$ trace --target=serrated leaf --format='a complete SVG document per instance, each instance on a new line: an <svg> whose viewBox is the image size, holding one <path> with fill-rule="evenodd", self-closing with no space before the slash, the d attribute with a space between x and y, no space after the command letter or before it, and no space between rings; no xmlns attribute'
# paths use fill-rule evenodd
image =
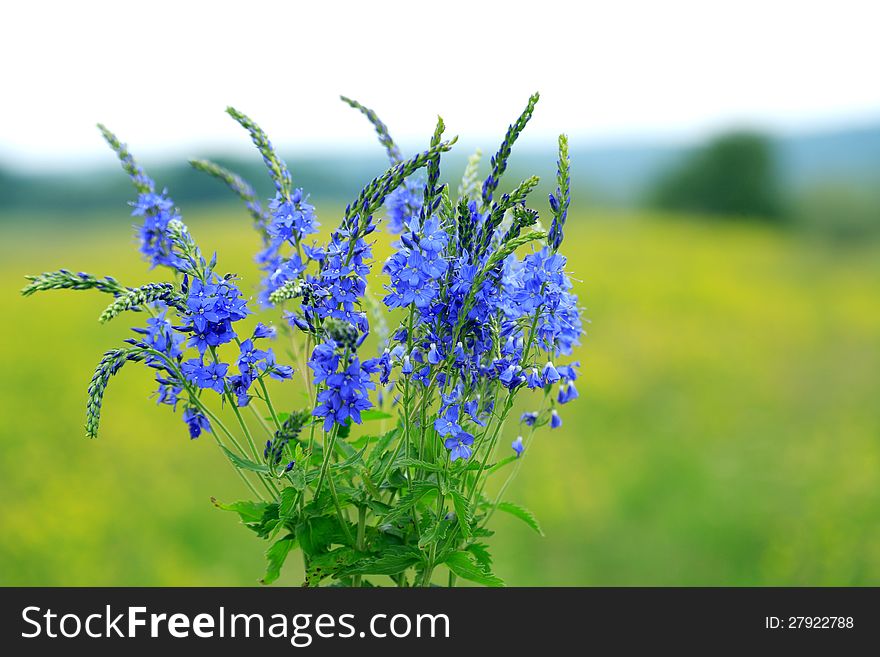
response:
<svg viewBox="0 0 880 657"><path fill-rule="evenodd" d="M421 559L420 553L412 547L404 546L392 546L384 549L381 556L365 560L341 571L339 575L395 575L418 563Z"/></svg>
<svg viewBox="0 0 880 657"><path fill-rule="evenodd" d="M298 491L304 490L305 484L305 476L303 471L297 468L286 474L289 482L292 488Z"/></svg>
<svg viewBox="0 0 880 657"><path fill-rule="evenodd" d="M487 568L490 568L492 563L492 557L489 551L488 545L481 543L473 543L466 548L474 557L477 563Z"/></svg>
<svg viewBox="0 0 880 657"><path fill-rule="evenodd" d="M298 524L296 532L304 551L311 555L325 551L332 544L344 544L347 539L336 515L314 516Z"/></svg>
<svg viewBox="0 0 880 657"><path fill-rule="evenodd" d="M524 522L540 535L545 536L536 518L533 513L524 507L510 502L502 502L497 505L497 509L512 515L520 519Z"/></svg>
<svg viewBox="0 0 880 657"><path fill-rule="evenodd" d="M463 537L467 540L472 537L471 525L473 521L473 515L470 503L465 496L458 491L451 491L450 493L458 522Z"/></svg>
<svg viewBox="0 0 880 657"><path fill-rule="evenodd" d="M491 474L505 466L516 461L518 457L515 455L511 455L506 457L488 468L486 471L487 475Z"/></svg>
<svg viewBox="0 0 880 657"><path fill-rule="evenodd" d="M374 466L377 460L381 459L390 445L398 435L399 431L397 427L380 436L368 458L367 463L373 473L376 474Z"/></svg>
<svg viewBox="0 0 880 657"><path fill-rule="evenodd" d="M267 585L277 580L280 574L280 571L286 559L288 554L296 545L296 538L292 533L277 541L266 551L267 567L264 577L260 580L262 584Z"/></svg>
<svg viewBox="0 0 880 657"><path fill-rule="evenodd" d="M345 441L341 440L337 440L334 444L335 451L340 457L344 459L349 457L356 453L357 450L349 443Z"/></svg>
<svg viewBox="0 0 880 657"><path fill-rule="evenodd" d="M382 518L379 524L386 524L391 523L407 513L424 497L433 491L436 491L436 485L428 482L420 482L413 486L412 491L401 497L391 511Z"/></svg>
<svg viewBox="0 0 880 657"><path fill-rule="evenodd" d="M248 524L260 522L263 518L266 510L270 505L265 502L256 502L247 500L234 502L228 504L220 502L215 498L211 497L211 501L216 507L223 510L231 511L238 514L243 523Z"/></svg>
<svg viewBox="0 0 880 657"><path fill-rule="evenodd" d="M393 467L398 468L415 467L431 472L441 472L445 468L441 465L433 464L416 458L406 457L401 457L394 462Z"/></svg>
<svg viewBox="0 0 880 657"><path fill-rule="evenodd" d="M330 468L338 470L345 469L361 461L363 456L369 445L365 445L361 450L352 454L343 461L331 465Z"/></svg>
<svg viewBox="0 0 880 657"><path fill-rule="evenodd" d="M360 554L351 548L347 547L341 547L331 551L315 556L310 560L308 568L306 572L306 581L309 586L317 585L322 579L328 577L338 578L344 569L359 559Z"/></svg>
<svg viewBox="0 0 880 657"><path fill-rule="evenodd" d="M268 466L264 464L259 464L237 455L221 444L221 448L226 454L235 466L241 469L252 471L265 474L271 472Z"/></svg>
<svg viewBox="0 0 880 657"><path fill-rule="evenodd" d="M444 518L432 526L430 530L422 534L418 542L419 549L423 549L434 543L440 543L446 536L451 525L450 521Z"/></svg>
<svg viewBox="0 0 880 657"><path fill-rule="evenodd" d="M279 506L279 518L286 520L292 516L295 508L295 503L298 497L297 490L292 487L282 489L281 494L281 500Z"/></svg>
<svg viewBox="0 0 880 657"><path fill-rule="evenodd" d="M504 582L492 573L488 566L479 563L475 561L475 557L469 552L459 551L453 553L446 558L444 562L455 575L462 578L485 586L494 587L500 587L504 586Z"/></svg>

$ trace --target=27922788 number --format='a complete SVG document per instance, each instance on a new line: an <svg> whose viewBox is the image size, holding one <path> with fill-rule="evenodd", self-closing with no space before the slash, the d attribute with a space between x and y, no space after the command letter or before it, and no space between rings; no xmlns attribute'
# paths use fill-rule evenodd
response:
<svg viewBox="0 0 880 657"><path fill-rule="evenodd" d="M766 624L768 628L779 627L783 627L787 629L850 629L854 627L854 618L850 616L846 617L842 616L792 616L782 619L776 619L768 616ZM775 623L771 622L774 620L778 621Z"/></svg>

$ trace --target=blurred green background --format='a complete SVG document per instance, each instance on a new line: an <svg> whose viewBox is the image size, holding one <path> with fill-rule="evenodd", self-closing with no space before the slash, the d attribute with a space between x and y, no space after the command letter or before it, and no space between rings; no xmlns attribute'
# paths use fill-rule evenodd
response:
<svg viewBox="0 0 880 657"><path fill-rule="evenodd" d="M496 572L511 585L880 585L880 244L868 237L843 241L780 222L687 212L608 205L600 210L576 195L564 246L589 325L576 359L582 361L581 398L563 409L564 427L539 434L509 495L535 512L546 531L543 539L515 520L496 516ZM103 351L120 343L137 316L122 317L103 327L95 319L108 300L97 292L48 292L26 300L18 296L23 274L65 268L114 275L130 286L151 280L137 254L123 200L129 193L119 187L97 213L49 213L43 208L4 209L0 253L2 323L0 397L0 583L7 585L252 585L262 573L264 544L208 499L238 499L246 493L209 439L190 441L178 416L148 399L154 385L146 368L128 367L113 379L105 399L101 438L89 442L82 433L87 382ZM188 224L205 251L218 250L222 269L239 272L253 290L257 241L241 208L203 201L181 205ZM302 566L294 558L279 583L298 585ZM339 210L318 203L319 219L331 226ZM295 405L295 386L285 385L273 394ZM386 236L376 255L387 253Z"/></svg>

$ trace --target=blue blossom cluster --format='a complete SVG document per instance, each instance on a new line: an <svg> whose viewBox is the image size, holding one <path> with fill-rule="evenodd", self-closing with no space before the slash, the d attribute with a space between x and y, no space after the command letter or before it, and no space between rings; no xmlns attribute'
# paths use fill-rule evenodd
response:
<svg viewBox="0 0 880 657"><path fill-rule="evenodd" d="M578 362L569 362L582 332L581 310L560 251L570 200L568 138L560 137L555 191L549 196L550 229L544 233L539 212L527 204L540 180L532 175L507 192L501 185L513 144L530 119L539 95L534 94L517 120L510 125L485 177L480 172L480 152L469 159L455 199L441 179L441 159L457 139L444 140L445 123L439 118L427 149L405 159L376 113L351 99L342 99L370 119L392 165L362 188L326 241L312 239L319 227L315 209L259 125L234 108L226 109L257 145L275 189L267 203L260 203L252 186L230 170L202 159L191 165L221 181L244 202L263 245L255 257L264 277L255 294L261 306L280 307L287 353L298 362L309 402L304 409L275 408L266 383L293 378L294 368L278 363L270 343L277 331L261 322L251 329L252 306L236 275L218 271L216 254L206 259L167 192L158 189L115 135L101 128L138 191L133 207L141 253L151 265L169 268L174 279L130 288L111 278L60 270L30 277L23 294L52 289L92 289L114 296L98 319L102 324L130 310L145 318L124 347L106 351L89 382L85 434L97 437L104 393L111 378L127 363L142 362L155 372L157 402L178 410L192 440L208 432L257 501L217 505L238 512L248 527L272 541L265 583L272 582L294 542L303 550L309 586L329 575L344 585L373 585L361 577L382 572L401 586L430 586L435 567L448 566L451 574L485 584L502 584L491 571L487 551L474 549L473 537L488 535L486 527L539 428L559 429L564 422L559 410L577 397ZM398 236L382 266L382 299L367 292L379 213L384 206L387 230ZM542 401L520 416L518 436L511 442L502 435L518 395L531 391ZM351 424L392 418L397 413L396 425L350 440ZM345 556L344 568L325 568L329 539ZM507 477L492 500L485 485L489 476L507 467ZM321 527L325 541L290 541L304 527ZM361 351L372 332L380 356L366 358ZM388 546L404 555L388 566ZM221 411L234 414L235 425L227 425ZM533 517L516 512L536 530Z"/></svg>
<svg viewBox="0 0 880 657"><path fill-rule="evenodd" d="M428 218L420 228L418 216L412 216L407 223L408 229L401 234L398 250L386 260L383 270L390 277L389 293L383 301L390 308L408 307L413 304L427 318L430 314L430 307L439 297L441 276L448 270L444 252L448 242L448 234L441 228L439 219L435 217Z"/></svg>
<svg viewBox="0 0 880 657"><path fill-rule="evenodd" d="M575 364L559 364L558 359L571 355L582 333L581 312L559 248L570 199L567 140L561 136L556 192L550 196L551 228L549 235L529 228L538 224L538 212L525 204L538 179L530 178L510 193L496 194L512 144L529 120L538 95L534 95L520 118L511 125L481 187L474 160L460 188L472 190L453 204L444 185L439 185L442 120L432 138L432 150L405 162L375 112L345 98L372 121L393 167L366 187L325 244L306 244L305 239L319 230L315 209L302 189L293 187L291 174L263 132L248 117L230 108L229 113L249 131L277 188L265 215L258 211L251 188L241 179L206 162L199 165L227 181L247 203L264 243L256 258L265 275L258 297L265 306L291 300L283 315L292 327L306 334L313 348L306 361L316 393L313 416L323 419L324 431L361 421L378 385L403 393L413 383L432 414L431 426L453 461L470 459L482 446L489 423L509 412L510 401L520 389L542 390L550 408L523 416L525 426L562 424L556 408L577 397ZM166 318L170 310L158 303L160 314L139 332L138 344L151 348L149 363L161 371L159 401L173 405L187 392L210 389L239 406L248 405L253 384L264 376L290 378L292 369L277 364L271 349L262 347L263 327L243 340L234 327L250 313L234 277L214 274L215 261L206 262L183 228L173 202L153 185L125 151L118 153L140 191L134 213L145 218L140 229L141 249L153 265L162 264L184 274L177 324ZM357 352L371 331L364 303L373 254L368 238L377 229L372 213L384 204L387 229L400 236L382 269L387 278L383 303L387 311L403 312L403 322L390 336L381 357L364 359ZM193 436L211 428L197 403L189 401L185 418ZM239 350L233 362L222 361L218 349L235 341ZM525 447L521 440L511 446L519 456ZM500 394L506 394L504 408L496 409ZM198 356L185 358L184 350L194 349ZM428 177L412 174L424 166Z"/></svg>
<svg viewBox="0 0 880 657"><path fill-rule="evenodd" d="M176 407L183 397L186 401L183 418L192 439L213 428L197 395L198 390L211 390L239 406L246 406L251 398L250 391L254 383L266 376L282 380L292 378L293 370L290 366L277 364L271 348L262 349L255 346L258 341L275 337L275 331L262 323L258 324L250 337L242 340L234 325L246 318L250 311L233 275L220 276L214 271L216 256L208 263L189 234L167 192L154 193L155 185L113 135L105 130L105 136L119 154L124 166L140 192L132 214L143 218L143 224L137 228L142 252L152 264L166 266L183 275L179 294L183 300L172 309L162 300L152 303L154 316L147 320L146 327L133 329L138 337L127 340L128 344L145 351L145 363L157 371L157 402ZM291 197L290 202L273 202L271 220L266 229L276 250L281 243L298 240L300 235L316 231L313 208L304 202L300 191ZM221 346L236 342L237 356L234 363L224 363L218 350ZM195 349L197 356L185 359L187 349ZM168 316L173 311L178 317L174 323Z"/></svg>
<svg viewBox="0 0 880 657"><path fill-rule="evenodd" d="M369 391L375 389L375 385L370 378L379 370L379 359L370 359L363 362L356 356L352 356L346 348L333 340L329 339L316 347L309 361L309 366L313 372L313 381L320 389L313 415L324 419L324 430L329 431L334 424L345 425L350 422L361 424L361 412L374 406L369 397Z"/></svg>
<svg viewBox="0 0 880 657"><path fill-rule="evenodd" d="M403 378L454 392L442 394L434 427L454 461L472 457L475 429L483 424L476 412L479 395L492 400L492 389L506 389L512 394L520 388L549 390L556 384L563 386L553 404L563 404L577 396L575 364L554 366L553 359L571 354L582 332L580 309L565 269L566 259L545 245L521 258L512 253L493 266L496 253L514 233L505 222L493 222L493 209L483 209L474 200L461 207L456 221L434 215L421 224L417 214L406 220L397 249L386 261L382 271L390 277L384 302L389 309L415 308L415 327L398 330L388 353ZM551 429L562 425L555 407L548 416ZM547 353L543 363L535 362L539 351ZM524 448L520 442L512 446L520 454ZM475 412L462 412L469 405Z"/></svg>
<svg viewBox="0 0 880 657"><path fill-rule="evenodd" d="M509 267L503 283L509 301L505 306L506 315L513 319L537 314L535 332L543 350L559 355L570 355L574 346L578 344L583 329L576 297L571 291L573 285L565 272L566 258L545 247L539 251L528 255L522 261L508 260Z"/></svg>
<svg viewBox="0 0 880 657"><path fill-rule="evenodd" d="M385 205L388 231L393 234L401 233L405 228L405 224L411 217L418 216L421 211L424 184L419 177L413 176L405 181L403 185L389 195Z"/></svg>
<svg viewBox="0 0 880 657"><path fill-rule="evenodd" d="M356 352L370 331L366 313L360 307L365 293L372 254L371 246L363 239L376 229L371 215L354 215L353 219L344 223L332 234L318 276L307 276L306 289L301 307L302 316L289 315L294 325L315 335L320 341L313 350L308 364L314 375L314 383L320 387L313 415L324 418L324 430L329 430L334 424L361 423L361 412L374 406L368 392L376 387L371 378L380 368L379 359L360 360Z"/></svg>
<svg viewBox="0 0 880 657"><path fill-rule="evenodd" d="M265 305L271 305L270 295L286 283L301 279L310 261L321 262L325 256L322 248L305 245L304 237L318 232L319 227L314 206L309 203L302 189L296 188L288 197L279 191L269 204L269 219L265 227L265 248L258 254L256 259L265 274L259 300ZM284 255L285 248L290 250L289 255Z"/></svg>
<svg viewBox="0 0 880 657"><path fill-rule="evenodd" d="M570 354L581 333L580 311L570 281L564 272L565 259L544 247L519 259L514 253L506 257L499 267L488 268L495 251L503 246L504 226L499 225L491 236L486 231L490 213L480 211L475 201L470 203L460 222L442 225L439 216L429 217L422 227L416 215L407 221L396 252L388 258L382 270L390 277L384 302L389 309L414 307L416 323L411 332L403 328L394 335L395 343L388 353L394 363L400 365L400 376L428 387L434 382L443 390L453 390L442 395L434 426L454 461L472 457L475 430L484 424L478 413L492 410L478 408L480 394L491 400L495 386L513 392L520 388L549 390L554 384L564 384L556 403L564 403L575 397L575 365L553 365L553 357ZM549 420L553 429L562 423L554 408ZM545 363L535 363L538 350L547 352ZM484 234L490 239L473 239ZM489 245L481 253L480 244Z"/></svg>
<svg viewBox="0 0 880 657"><path fill-rule="evenodd" d="M143 222L138 228L138 234L141 252L150 263L152 267L159 265L179 269L182 265L180 258L174 253L174 245L168 233L168 224L173 220L180 220L180 216L174 206L173 202L164 191L160 194L151 191L139 194L137 201L133 203L132 216L143 217ZM145 178L145 174L140 174Z"/></svg>

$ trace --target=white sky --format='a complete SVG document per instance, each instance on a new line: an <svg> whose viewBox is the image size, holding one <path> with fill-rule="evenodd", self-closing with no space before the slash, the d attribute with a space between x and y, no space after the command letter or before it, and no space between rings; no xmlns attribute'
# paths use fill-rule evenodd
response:
<svg viewBox="0 0 880 657"><path fill-rule="evenodd" d="M142 156L184 155L247 147L246 135L222 112L229 103L250 114L288 154L326 146L373 147L373 137L365 121L336 99L343 92L376 109L398 141L416 145L428 141L437 113L445 118L450 133L493 148L534 89L543 95L528 133L531 139L548 138L563 130L585 142L632 141L643 137L690 138L731 123L752 123L786 131L880 119L880 8L878 1L788 2L770 0L726 2L643 1L562 2L554 0L492 2L471 0L325 2L259 1L37 2L5 2L0 23L3 99L0 108L0 162L30 168L101 162L108 156L93 123L102 120Z"/></svg>

